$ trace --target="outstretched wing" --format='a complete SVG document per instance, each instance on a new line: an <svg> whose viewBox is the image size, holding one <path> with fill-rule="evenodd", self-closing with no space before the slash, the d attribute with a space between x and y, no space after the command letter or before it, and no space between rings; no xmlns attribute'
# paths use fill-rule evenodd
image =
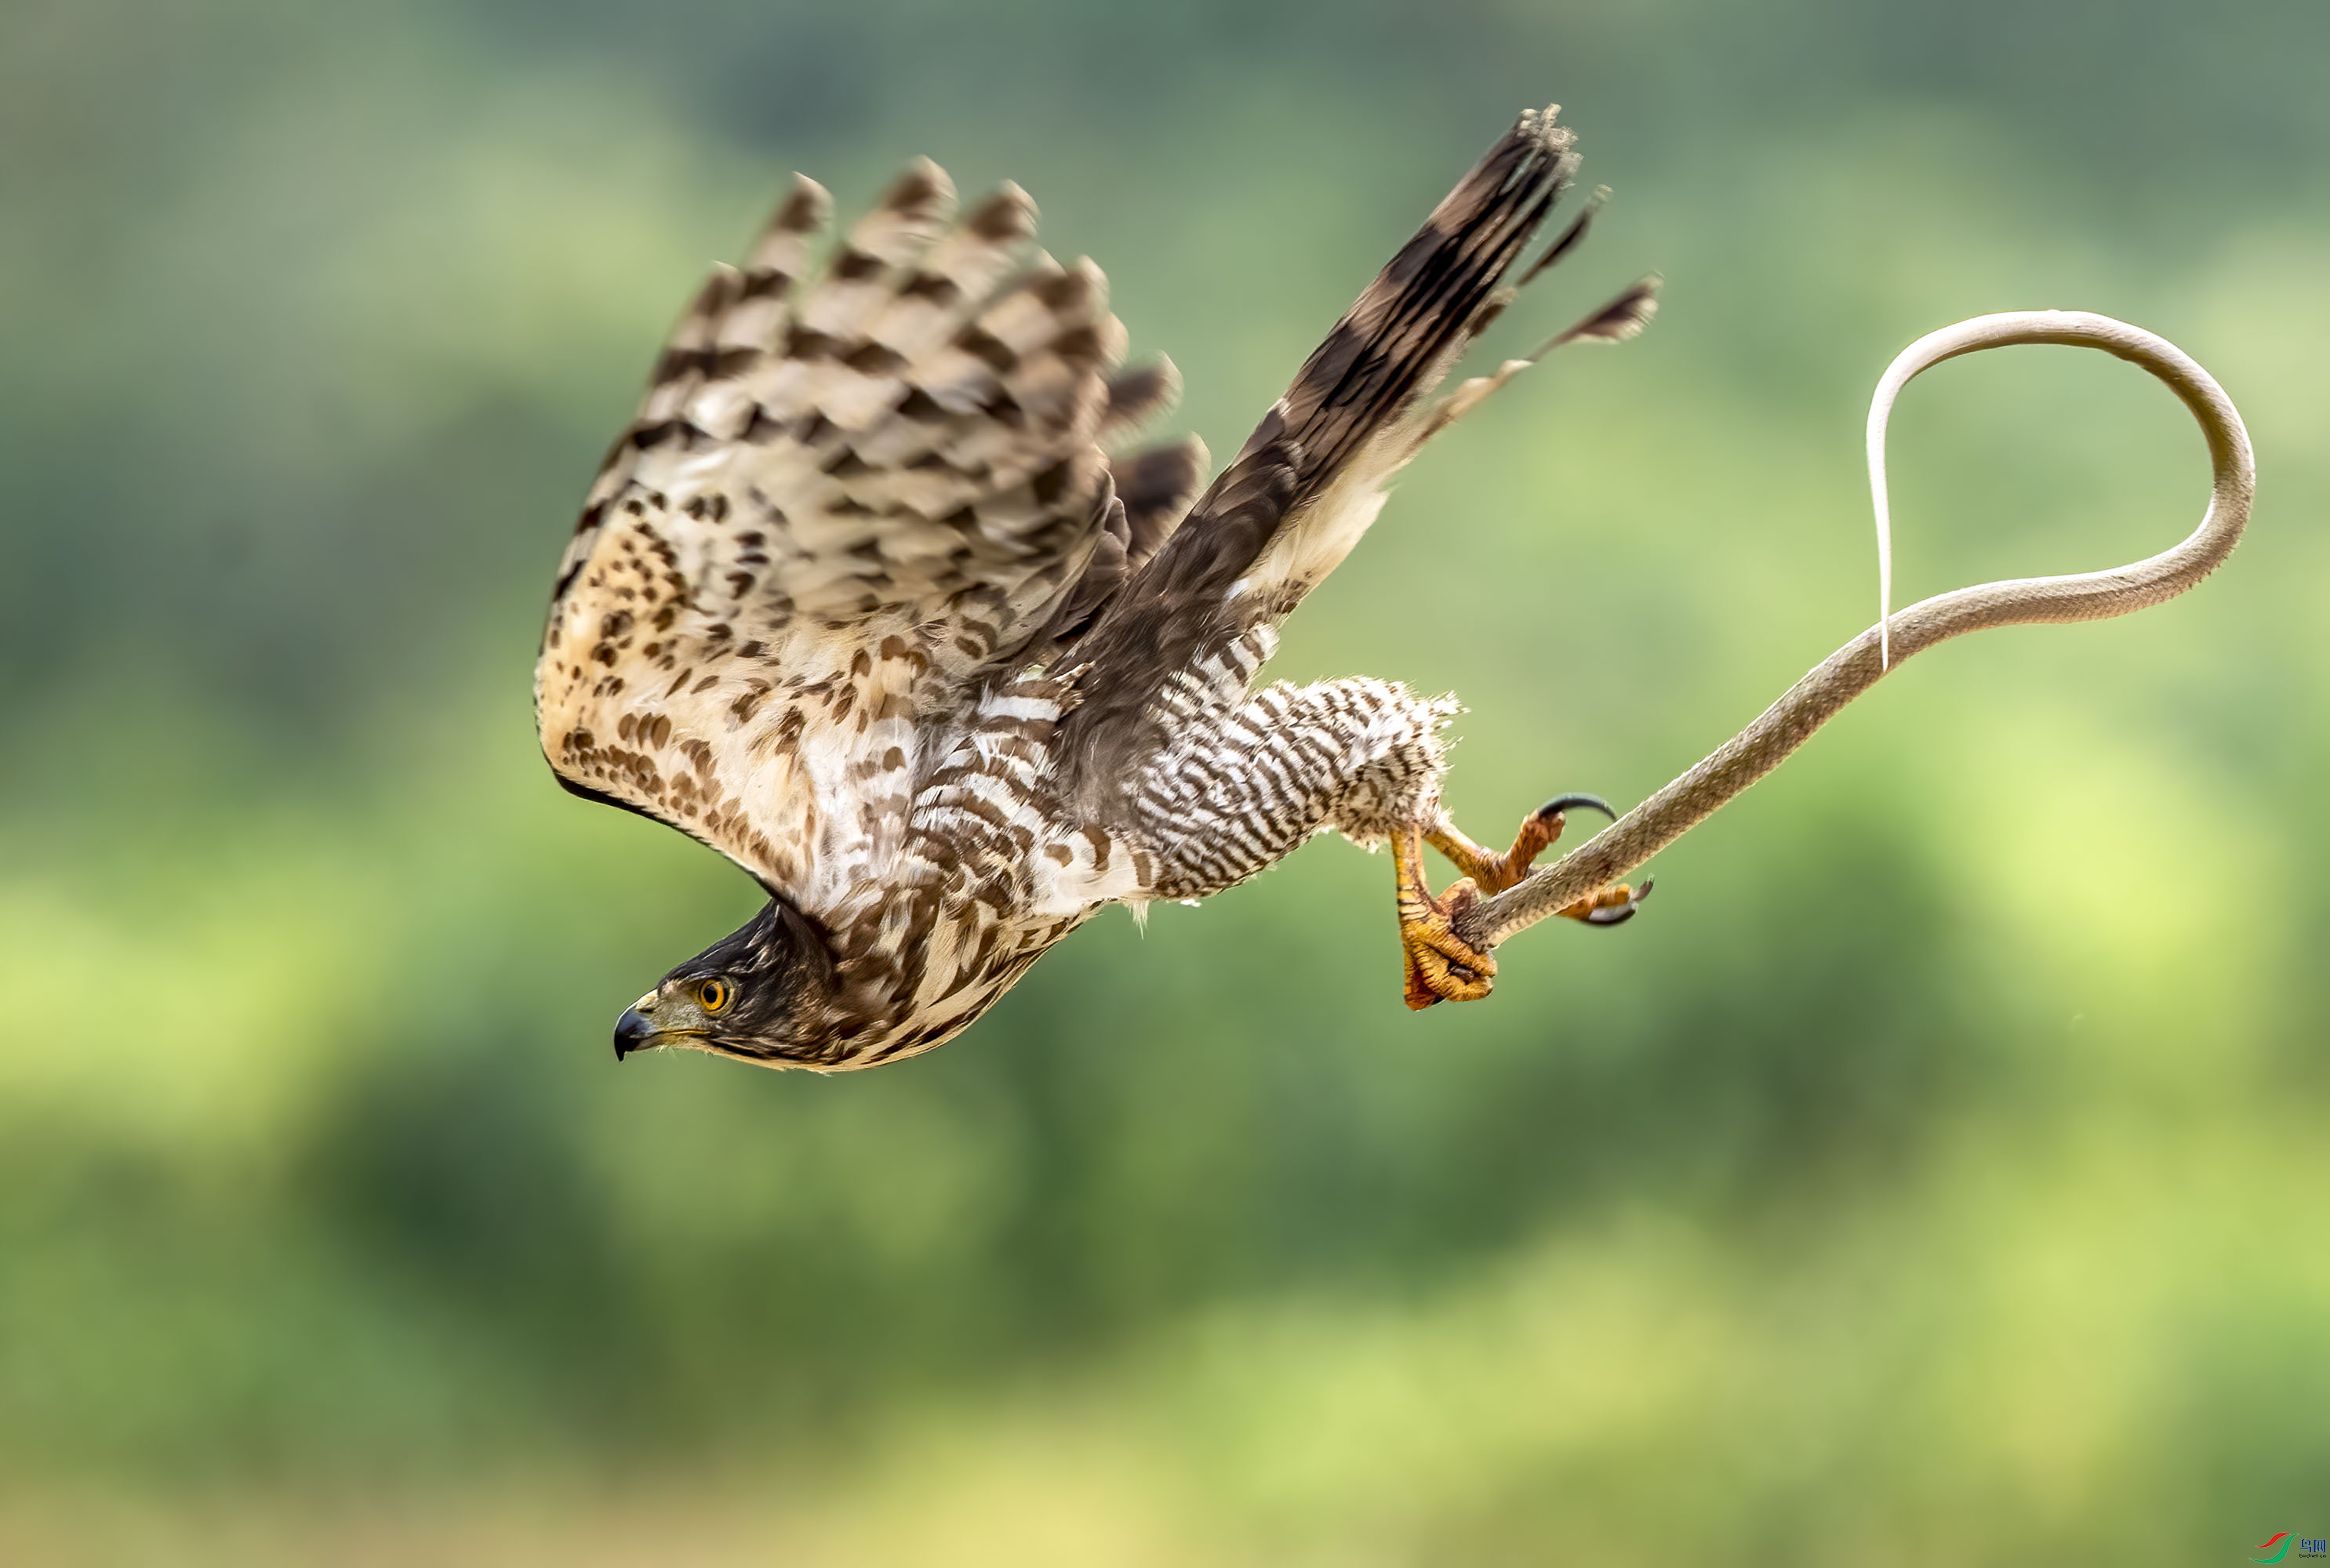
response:
<svg viewBox="0 0 2330 1568"><path fill-rule="evenodd" d="M1101 820L1122 814L1126 783L1160 739L1154 704L1163 685L1258 622L1280 619L1345 556L1382 506L1384 484L1443 419L1416 410L1515 291L1577 239L1591 209L1511 286L1506 281L1564 188L1576 164L1571 134L1549 110L1526 112L1454 188L1336 325L1231 464L1194 506L1186 524L1128 583L1064 658L1078 667L1081 704L1065 719L1060 750L1078 808ZM1651 288L1643 284L1572 330L1575 335L1626 336L1649 315Z"/></svg>
<svg viewBox="0 0 2330 1568"><path fill-rule="evenodd" d="M927 160L916 163L854 228L815 282L805 281L831 203L816 184L800 178L742 269L717 268L670 336L637 419L610 451L560 567L535 684L545 753L568 788L647 813L722 849L772 886L797 892L819 848L870 829L854 818L882 807L880 773L912 774L918 719L959 700L963 683L1062 622L1089 570L1119 576L1179 518L1196 486L1137 481L1202 461L1175 449L1121 462L1138 509L1119 501L1104 441L1169 401L1177 385L1169 364L1109 376L1125 343L1099 269L1086 260L1065 267L1033 249L1034 203L1009 184L955 224L948 176Z"/></svg>

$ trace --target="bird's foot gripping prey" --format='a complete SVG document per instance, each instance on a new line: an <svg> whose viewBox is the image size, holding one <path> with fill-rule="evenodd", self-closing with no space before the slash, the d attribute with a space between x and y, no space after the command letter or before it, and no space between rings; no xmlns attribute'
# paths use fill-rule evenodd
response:
<svg viewBox="0 0 2330 1568"><path fill-rule="evenodd" d="M1618 923L1641 902L1619 879L1771 769L1883 673L1933 643L1989 625L2117 616L2180 594L2225 558L2246 522L2255 474L2240 419L2205 370L2139 327L2074 312L1978 317L1914 344L1881 382L1868 435L1882 543L1884 416L1909 377L1951 355L2020 342L2099 346L2159 376L2201 420L2215 467L2214 500L2199 530L2175 549L2112 571L1980 585L1884 616L1706 760L1549 867L1530 869L1579 796L1549 802L1501 855L1463 836L1440 808L1444 726L1455 706L1373 678L1255 687L1283 620L1350 553L1382 507L1388 482L1426 442L1560 342L1630 337L1652 314L1653 284L1638 283L1532 354L1431 397L1485 325L1583 235L1593 207L1525 260L1575 165L1570 136L1550 111L1522 114L1370 284L1212 483L1198 441L1123 449L1178 389L1170 364L1120 368L1125 336L1090 261L1064 266L1033 248L1033 203L1009 184L959 219L944 173L917 163L814 269L811 242L830 214L824 191L801 179L740 269L716 269L671 336L637 419L611 449L561 564L535 678L540 742L566 788L668 823L737 861L770 895L753 921L666 976L618 1025L617 1053L681 1045L768 1065L846 1071L909 1056L959 1034L1059 938L1110 904L1199 899L1251 878L1325 828L1392 849L1407 997L1413 1006L1487 994L1498 944L1542 918ZM1424 845L1450 855L1463 877L1439 899L1425 883Z"/></svg>
<svg viewBox="0 0 2330 1568"><path fill-rule="evenodd" d="M1508 851L1495 852L1466 836L1444 811L1430 827L1403 832L1395 842L1396 888L1407 973L1404 995L1408 1007L1418 1010L1441 1001L1478 999L1488 995L1495 970L1493 957L1467 941L1458 927L1482 896L1500 894L1520 884L1539 855L1559 838L1568 809L1584 806L1615 819L1616 815L1598 796L1574 794L1557 797L1523 819ZM1557 912L1588 924L1609 927L1629 920L1652 891L1647 879L1639 892L1622 882L1587 893ZM1439 851L1462 873L1462 879L1436 899L1428 893L1421 853L1425 842Z"/></svg>

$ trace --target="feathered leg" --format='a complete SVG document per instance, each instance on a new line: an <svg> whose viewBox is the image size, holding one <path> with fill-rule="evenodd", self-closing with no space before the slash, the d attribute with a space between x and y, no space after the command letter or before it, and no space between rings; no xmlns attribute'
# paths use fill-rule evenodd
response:
<svg viewBox="0 0 2330 1568"><path fill-rule="evenodd" d="M1407 999L1414 1007L1487 995L1494 963L1455 937L1452 917L1473 894L1473 883L1461 882L1445 898L1435 898L1424 882L1423 837L1440 818L1437 787L1445 763L1439 731L1454 707L1453 700L1422 701L1397 684L1361 678L1301 687L1273 685L1236 706L1187 704L1176 716L1175 741L1145 770L1138 799L1143 836L1156 851L1158 896L1195 900L1242 882L1271 865L1320 831L1335 828L1360 844L1391 843ZM1239 672L1225 668L1208 683L1216 691L1244 685Z"/></svg>
<svg viewBox="0 0 2330 1568"><path fill-rule="evenodd" d="M1171 742L1143 769L1135 796L1139 827L1159 866L1153 897L1195 900L1239 883L1274 864L1316 833L1333 828L1367 845L1420 835L1435 820L1444 756L1439 732L1456 706L1452 699L1420 699L1396 683L1356 677L1302 687L1274 684L1243 701L1189 702L1172 714ZM1221 686L1237 687L1258 657L1240 648L1244 667L1216 672Z"/></svg>
<svg viewBox="0 0 2330 1568"><path fill-rule="evenodd" d="M1440 729L1455 708L1452 699L1422 700L1397 684L1361 678L1298 687L1276 684L1239 703L1222 694L1240 691L1266 650L1265 639L1242 645L1168 695L1174 741L1143 770L1136 797L1141 832L1158 865L1153 897L1198 899L1256 875L1321 830L1334 829L1364 845L1392 845L1407 1000L1413 1007L1487 996L1496 965L1454 935L1454 917L1470 899L1512 885L1560 832L1565 808L1599 801L1563 796L1527 818L1513 849L1499 855L1464 836L1439 807L1439 784L1445 764ZM1427 840L1451 857L1468 876L1435 898L1427 885L1421 850ZM1600 904L1632 908L1631 894L1615 890L1571 912L1603 924Z"/></svg>

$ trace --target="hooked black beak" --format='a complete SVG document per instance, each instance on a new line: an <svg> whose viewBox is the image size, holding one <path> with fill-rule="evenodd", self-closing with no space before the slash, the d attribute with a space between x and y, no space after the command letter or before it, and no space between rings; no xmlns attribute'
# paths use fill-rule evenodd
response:
<svg viewBox="0 0 2330 1568"><path fill-rule="evenodd" d="M651 1048L656 1041L656 1030L636 1008L625 1010L619 1019L613 1034L613 1049L618 1062L632 1052Z"/></svg>

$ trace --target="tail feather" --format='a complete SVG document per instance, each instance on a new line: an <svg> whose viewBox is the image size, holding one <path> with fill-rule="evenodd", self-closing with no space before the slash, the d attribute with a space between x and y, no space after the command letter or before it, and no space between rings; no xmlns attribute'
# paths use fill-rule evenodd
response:
<svg viewBox="0 0 2330 1568"><path fill-rule="evenodd" d="M1305 453L1295 505L1322 491L1369 439L1438 383L1485 320L1479 317L1568 184L1577 164L1573 134L1549 111L1525 113L1444 201L1330 332L1248 442L1248 450L1283 438L1297 442Z"/></svg>
<svg viewBox="0 0 2330 1568"><path fill-rule="evenodd" d="M1656 313L1661 279L1654 275L1643 278L1522 358L1506 360L1492 374L1470 378L1406 427L1400 440L1388 450L1383 470L1389 474L1410 460L1432 439L1517 376L1558 347L1573 342L1622 343L1640 335Z"/></svg>

